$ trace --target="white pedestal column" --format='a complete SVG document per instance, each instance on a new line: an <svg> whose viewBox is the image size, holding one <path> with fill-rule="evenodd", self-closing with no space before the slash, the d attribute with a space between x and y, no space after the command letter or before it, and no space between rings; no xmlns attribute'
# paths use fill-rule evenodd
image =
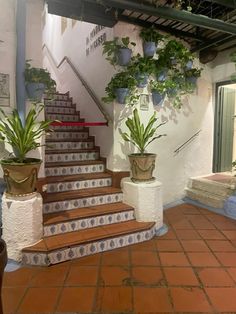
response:
<svg viewBox="0 0 236 314"><path fill-rule="evenodd" d="M125 178L122 180L123 196L123 202L133 207L134 207L136 220L140 222L156 222L156 229L162 228L163 223L163 216L162 193L162 183L157 180L145 183L136 183L132 182L130 178Z"/></svg>
<svg viewBox="0 0 236 314"><path fill-rule="evenodd" d="M21 261L21 250L25 247L29 246L36 243L41 239L43 234L42 219L42 196L38 193L34 193L27 196L13 197L8 194L4 193L2 199L2 218L3 238L6 242L7 246L8 258L12 259L16 261Z"/></svg>

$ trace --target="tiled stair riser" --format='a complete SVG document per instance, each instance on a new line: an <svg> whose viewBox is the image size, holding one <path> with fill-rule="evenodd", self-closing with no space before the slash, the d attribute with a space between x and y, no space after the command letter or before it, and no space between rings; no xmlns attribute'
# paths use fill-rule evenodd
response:
<svg viewBox="0 0 236 314"><path fill-rule="evenodd" d="M55 132L52 132L46 136L46 139L51 140L60 140L77 139L87 139L89 135L88 132L59 132L53 131Z"/></svg>
<svg viewBox="0 0 236 314"><path fill-rule="evenodd" d="M216 182L208 180L202 180L192 179L192 181L190 184L192 187L192 189L200 190L224 197L227 197L233 193L233 190L230 189L229 186L221 184L219 184Z"/></svg>
<svg viewBox="0 0 236 314"><path fill-rule="evenodd" d="M111 186L112 182L111 178L106 178L104 179L103 178L99 179L87 180L79 181L59 182L55 183L51 183L47 184L47 193L51 193L67 191L82 189L91 188L102 187Z"/></svg>
<svg viewBox="0 0 236 314"><path fill-rule="evenodd" d="M123 194L121 193L113 193L115 194L110 194L95 196L77 199L73 199L62 201L61 201L46 203L43 206L43 211L46 215L46 213L51 213L63 211L78 208L94 206L98 205L114 203L119 202L121 202L123 198Z"/></svg>
<svg viewBox="0 0 236 314"><path fill-rule="evenodd" d="M59 154L46 154L45 157L45 161L48 163L53 162L57 162L62 161L60 162L71 161L76 161L93 160L97 160L99 157L99 152L85 152L83 153L77 153Z"/></svg>
<svg viewBox="0 0 236 314"><path fill-rule="evenodd" d="M82 230L104 225L117 223L132 220L134 219L134 213L133 209L128 211L99 216L95 216L87 218L83 218L76 220L61 223L57 224L53 224L49 226L44 226L44 236L52 236L58 234Z"/></svg>
<svg viewBox="0 0 236 314"><path fill-rule="evenodd" d="M84 127L82 126L51 126L50 128L55 131L65 132L72 131L83 131L84 129Z"/></svg>
<svg viewBox="0 0 236 314"><path fill-rule="evenodd" d="M46 114L46 118L49 120L57 120L65 122L79 122L80 118L79 114L73 115L58 114L54 114L48 113L50 114Z"/></svg>
<svg viewBox="0 0 236 314"><path fill-rule="evenodd" d="M72 114L72 115L77 113L75 108L66 107L62 107L56 106L58 107L46 107L45 110L46 114Z"/></svg>
<svg viewBox="0 0 236 314"><path fill-rule="evenodd" d="M94 142L90 141L91 142L68 142L70 141L64 142L54 142L48 141L46 144L46 149L47 151L52 150L60 150L77 149L90 149L94 148Z"/></svg>
<svg viewBox="0 0 236 314"><path fill-rule="evenodd" d="M46 107L61 107L59 106L63 107L74 108L77 107L69 100L62 100L64 101L58 100L46 100L45 103Z"/></svg>
<svg viewBox="0 0 236 314"><path fill-rule="evenodd" d="M39 253L23 252L22 263L26 265L47 266L51 264L55 264L69 260L79 258L90 255L123 247L141 242L147 241L154 237L156 232L156 226L154 226L148 230L137 232L132 233L127 235L123 235L94 242L91 242L87 244L74 246L69 248L61 249L56 250L49 253Z"/></svg>
<svg viewBox="0 0 236 314"><path fill-rule="evenodd" d="M54 176L69 175L78 174L87 173L104 172L105 168L103 164L99 164L97 165L92 165L74 166L67 166L49 167L45 169L45 172L46 176Z"/></svg>

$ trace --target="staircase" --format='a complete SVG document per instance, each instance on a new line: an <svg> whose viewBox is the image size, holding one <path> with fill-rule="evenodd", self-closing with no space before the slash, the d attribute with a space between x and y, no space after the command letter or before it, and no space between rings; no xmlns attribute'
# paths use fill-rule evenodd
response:
<svg viewBox="0 0 236 314"><path fill-rule="evenodd" d="M126 204L122 203L122 190L112 186L112 176L106 172L105 162L100 157L100 149L95 144L94 137L89 135L89 129L83 126L53 126L54 131L46 137L45 166L45 171L47 186L47 191L43 197L43 239L36 244L22 250L22 260L23 264L45 266L101 252L118 248L151 239L155 234L155 223L137 223L134 218L134 209ZM66 94L56 94L53 101L45 100L46 119L59 120L65 122L84 122L72 101L68 93Z"/></svg>
<svg viewBox="0 0 236 314"><path fill-rule="evenodd" d="M200 178L192 178L189 180L188 187L185 189L186 193L186 197L207 206L218 209L223 209L225 202L229 197L235 193L236 189L236 182L233 176L217 174L209 176Z"/></svg>

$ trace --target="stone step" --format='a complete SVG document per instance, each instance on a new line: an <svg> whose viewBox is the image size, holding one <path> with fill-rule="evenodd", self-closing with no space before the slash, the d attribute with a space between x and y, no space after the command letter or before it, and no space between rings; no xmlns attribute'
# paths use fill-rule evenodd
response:
<svg viewBox="0 0 236 314"><path fill-rule="evenodd" d="M48 214L44 215L44 236L50 236L58 234L77 231L92 228L99 226L117 223L132 220L134 219L134 209L130 206L119 202L119 203L100 205L91 207L83 208L77 208L73 210L56 213Z"/></svg>
<svg viewBox="0 0 236 314"><path fill-rule="evenodd" d="M45 114L46 119L51 120L57 120L65 122L82 122L84 121L80 120L80 115L79 113L73 114L63 114L51 113L47 113L49 114Z"/></svg>
<svg viewBox="0 0 236 314"><path fill-rule="evenodd" d="M149 240L155 236L155 223L144 223L133 221L123 222L111 225L101 226L90 229L67 233L44 238L36 244L30 247L24 248L22 251L22 263L28 265L47 266L51 264L55 264L69 260L75 259L105 251L111 250L138 243Z"/></svg>
<svg viewBox="0 0 236 314"><path fill-rule="evenodd" d="M96 149L78 150L70 151L67 153L60 153L56 151L50 152L51 151L46 151L45 158L45 162L47 163L54 162L58 162L77 161L94 160L98 160L100 157L99 149L97 147Z"/></svg>
<svg viewBox="0 0 236 314"><path fill-rule="evenodd" d="M191 199L199 202L208 206L216 208L223 208L225 199L223 196L218 196L216 195L205 191L193 189L191 188L186 188L185 190L186 192L186 196Z"/></svg>
<svg viewBox="0 0 236 314"><path fill-rule="evenodd" d="M112 180L111 176L107 173L92 173L90 174L84 174L80 175L68 176L48 177L47 180L47 193L51 193L67 191L84 189L89 188L101 187L110 186L112 185Z"/></svg>
<svg viewBox="0 0 236 314"><path fill-rule="evenodd" d="M123 195L121 190L117 188L111 187L100 187L98 188L93 188L73 191L69 191L61 193L48 193L43 196L44 201L43 210L44 213L50 213L63 211L83 207L87 207L106 204L121 202L123 198Z"/></svg>
<svg viewBox="0 0 236 314"><path fill-rule="evenodd" d="M87 138L89 139L81 140L73 140L67 141L57 140L59 141L53 140L47 140L46 143L46 149L47 151L56 150L61 150L62 154L64 149L65 150L68 152L68 150L87 149L93 149L94 147L94 139L92 138Z"/></svg>
<svg viewBox="0 0 236 314"><path fill-rule="evenodd" d="M79 131L75 132L69 131L60 132L56 131L53 131L46 135L46 139L49 140L64 140L77 139L75 140L82 139L87 139L89 136L89 132Z"/></svg>
<svg viewBox="0 0 236 314"><path fill-rule="evenodd" d="M48 114L71 114L73 115L77 113L76 110L76 108L71 107L55 106L51 107L53 106L46 106L45 109L45 113Z"/></svg>
<svg viewBox="0 0 236 314"><path fill-rule="evenodd" d="M189 186L190 188L203 191L216 195L224 197L226 197L232 194L233 192L232 187L230 184L209 180L202 178L192 178L190 181Z"/></svg>
<svg viewBox="0 0 236 314"><path fill-rule="evenodd" d="M45 174L47 177L50 176L59 176L72 175L90 173L95 173L99 172L100 173L105 171L105 166L103 161L99 160L95 160L95 161L65 162L66 163L59 162L61 163L46 163L45 166Z"/></svg>

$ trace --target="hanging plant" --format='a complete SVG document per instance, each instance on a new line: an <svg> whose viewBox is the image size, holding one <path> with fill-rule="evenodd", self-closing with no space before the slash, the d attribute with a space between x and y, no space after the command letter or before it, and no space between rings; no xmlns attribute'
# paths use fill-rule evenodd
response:
<svg viewBox="0 0 236 314"><path fill-rule="evenodd" d="M175 40L172 40L168 41L163 51L163 55L165 56L166 63L169 67L173 67L178 65L179 64L184 68L191 68L194 57L191 53L188 48L184 46L181 42Z"/></svg>
<svg viewBox="0 0 236 314"><path fill-rule="evenodd" d="M164 40L164 36L158 32L154 26L153 26L149 28L143 28L140 33L140 36L143 40L143 47L144 55L148 57L153 57L156 52L159 43Z"/></svg>

